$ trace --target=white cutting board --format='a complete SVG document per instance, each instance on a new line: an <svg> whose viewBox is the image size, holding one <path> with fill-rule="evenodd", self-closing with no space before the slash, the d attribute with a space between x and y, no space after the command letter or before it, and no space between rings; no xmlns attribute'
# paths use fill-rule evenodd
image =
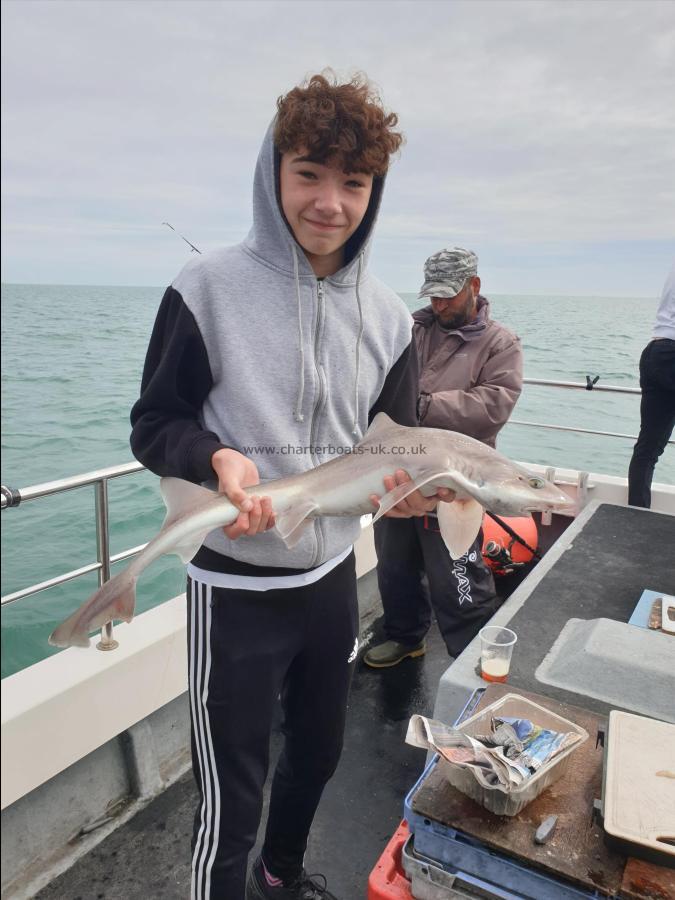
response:
<svg viewBox="0 0 675 900"><path fill-rule="evenodd" d="M661 721L614 710L610 712L606 756L604 807L604 828L611 836L659 851L675 858L675 725Z"/></svg>

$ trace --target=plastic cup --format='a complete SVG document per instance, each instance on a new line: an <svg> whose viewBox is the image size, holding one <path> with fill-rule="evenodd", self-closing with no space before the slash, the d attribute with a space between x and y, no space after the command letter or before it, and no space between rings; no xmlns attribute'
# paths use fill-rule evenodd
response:
<svg viewBox="0 0 675 900"><path fill-rule="evenodd" d="M517 640L517 635L511 629L499 626L486 626L479 631L481 642L481 657L480 664L481 676L485 681L502 683L507 681L513 648Z"/></svg>

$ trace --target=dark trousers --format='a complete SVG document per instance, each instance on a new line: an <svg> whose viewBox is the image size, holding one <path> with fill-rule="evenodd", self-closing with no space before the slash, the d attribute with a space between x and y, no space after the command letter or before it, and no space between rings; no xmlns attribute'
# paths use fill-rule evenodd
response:
<svg viewBox="0 0 675 900"><path fill-rule="evenodd" d="M481 553L481 533L466 555L457 560L451 558L439 531L436 517L407 519L383 518L374 525L375 543L378 558L377 575L384 612L384 628L387 638L408 645L420 643L431 625L432 608L450 656L457 657L497 609L498 603L492 573L483 561ZM426 572L429 591L425 592L422 579Z"/></svg>
<svg viewBox="0 0 675 900"><path fill-rule="evenodd" d="M347 699L358 635L358 611L353 553L318 582L298 588L260 592L217 588L188 578L188 642L193 768L201 799L194 819L191 900L244 900L248 854L254 844L261 815L263 787L268 770L270 734L279 694L282 702L284 744L272 782L267 828L262 854L268 870L279 878L290 881L301 873L309 830L325 784L334 772L341 754Z"/></svg>
<svg viewBox="0 0 675 900"><path fill-rule="evenodd" d="M651 485L656 462L663 452L675 426L675 341L668 339L652 340L643 351L640 361L640 384L642 391L640 411L641 421L639 436L633 452L628 474L629 490L628 501L630 505L649 508L651 504Z"/></svg>

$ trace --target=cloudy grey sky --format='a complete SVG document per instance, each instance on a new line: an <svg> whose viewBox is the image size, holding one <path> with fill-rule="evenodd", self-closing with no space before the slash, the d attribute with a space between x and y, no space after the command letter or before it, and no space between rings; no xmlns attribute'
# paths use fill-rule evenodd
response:
<svg viewBox="0 0 675 900"><path fill-rule="evenodd" d="M190 249L161 223L168 220L201 249L239 241L249 228L252 173L262 135L274 112L275 98L308 75L329 65L342 76L361 69L379 85L386 105L397 112L408 142L391 170L372 263L376 273L401 292L418 289L424 257L446 245L462 244L479 252L485 292L657 296L675 252L675 3L670 0L527 0L314 2L190 0L7 0L2 5L2 156L3 190L2 278L3 282L162 285L170 281L188 257Z"/></svg>

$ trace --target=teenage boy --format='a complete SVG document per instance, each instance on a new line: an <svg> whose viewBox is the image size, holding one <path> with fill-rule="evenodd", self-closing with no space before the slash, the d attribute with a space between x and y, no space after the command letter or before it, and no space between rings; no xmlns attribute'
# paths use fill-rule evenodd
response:
<svg viewBox="0 0 675 900"><path fill-rule="evenodd" d="M279 99L277 115L264 140L254 175L253 227L242 244L206 254L190 262L165 293L150 341L139 399L131 413L133 454L152 471L218 487L241 511L235 524L210 534L188 568L189 674L194 771L201 798L194 823L192 898L243 899L248 856L259 826L273 712L281 694L285 743L273 778L265 840L245 888L248 899L309 900L334 896L305 873L302 865L308 834L324 786L334 772L341 752L348 686L359 640L353 544L360 532L359 518L318 518L290 551L272 529L275 514L265 493L249 498L243 487L304 471L328 459L319 450L354 446L376 413L384 411L400 424L416 424L417 367L409 314L398 296L367 272L367 256L390 158L402 143L395 114L387 114L366 80L357 77L342 85L317 75ZM415 492L390 512L394 518L425 514L438 502ZM398 470L385 480L383 493L409 478ZM285 453L289 445L308 448L306 453Z"/></svg>

